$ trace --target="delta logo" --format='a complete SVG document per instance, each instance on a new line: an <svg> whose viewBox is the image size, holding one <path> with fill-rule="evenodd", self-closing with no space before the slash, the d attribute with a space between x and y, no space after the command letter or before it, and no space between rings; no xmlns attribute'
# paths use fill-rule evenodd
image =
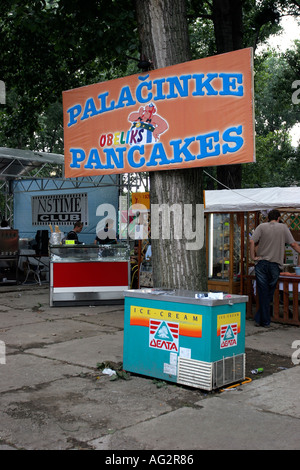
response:
<svg viewBox="0 0 300 470"><path fill-rule="evenodd" d="M171 322L150 319L149 330L149 347L164 350L178 352L179 332L179 324Z"/></svg>
<svg viewBox="0 0 300 470"><path fill-rule="evenodd" d="M233 324L223 325L221 326L220 335L220 348L222 349L230 347L237 346L238 325L239 324L235 323Z"/></svg>

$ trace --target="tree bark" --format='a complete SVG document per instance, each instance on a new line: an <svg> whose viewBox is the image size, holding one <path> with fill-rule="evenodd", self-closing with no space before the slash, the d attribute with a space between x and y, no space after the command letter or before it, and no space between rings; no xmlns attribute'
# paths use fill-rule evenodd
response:
<svg viewBox="0 0 300 470"><path fill-rule="evenodd" d="M186 14L186 7L185 0L135 0L138 26L141 45L141 53L153 62L153 68L160 68L191 60L191 55Z"/></svg>
<svg viewBox="0 0 300 470"><path fill-rule="evenodd" d="M184 232L184 215L186 215L186 205L191 203L193 210L193 231L196 227L196 206L203 203L202 169L196 169L150 172L150 204L166 204L170 207L177 203L180 208L182 229L182 236L179 240L174 225L170 232L170 239L151 239L154 287L197 290L207 290L206 259L205 248L193 250L187 249L188 241ZM160 68L191 60L191 56L186 15L186 7L185 0L136 0L136 10L141 46L141 54L152 61L154 68ZM152 224L157 222L152 220Z"/></svg>
<svg viewBox="0 0 300 470"><path fill-rule="evenodd" d="M243 48L243 31L242 8L242 0L213 0L213 20L217 51L218 54L224 53ZM221 166L217 167L217 178L219 182L219 189L224 189L224 186L233 189L241 188L242 178L242 167L239 163L235 165Z"/></svg>
<svg viewBox="0 0 300 470"><path fill-rule="evenodd" d="M158 204L161 208L165 203L170 209L170 238L152 239L152 251L154 284L160 287L207 291L207 279L206 268L205 245L200 249L187 249L188 240L185 232L188 216L187 212L189 205L192 209L192 226L193 232L197 231L197 235L200 241L200 230L204 230L204 220L199 219L196 209L203 203L202 192L202 171L198 169L182 169L184 170L164 171L151 173L150 184L150 195L151 204ZM159 233L163 234L164 226L167 221L160 217L159 222ZM151 217L152 224L156 223L156 230L158 222Z"/></svg>
<svg viewBox="0 0 300 470"><path fill-rule="evenodd" d="M213 22L216 41L217 53L224 53L243 48L243 35L242 12L242 5L241 0L213 0Z"/></svg>

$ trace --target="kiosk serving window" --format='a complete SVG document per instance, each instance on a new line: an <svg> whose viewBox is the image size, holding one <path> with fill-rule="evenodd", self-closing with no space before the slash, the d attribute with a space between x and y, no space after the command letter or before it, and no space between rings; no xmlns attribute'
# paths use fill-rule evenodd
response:
<svg viewBox="0 0 300 470"><path fill-rule="evenodd" d="M218 290L230 292L234 292L239 290L240 279L241 275L243 254L242 233L244 233L244 214L234 213L211 213L207 215L208 219L207 230L207 256L208 278L209 288L212 290Z"/></svg>

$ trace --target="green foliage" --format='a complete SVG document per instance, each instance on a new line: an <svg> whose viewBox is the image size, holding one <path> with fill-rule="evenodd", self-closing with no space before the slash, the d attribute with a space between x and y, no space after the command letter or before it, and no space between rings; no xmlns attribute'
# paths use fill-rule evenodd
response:
<svg viewBox="0 0 300 470"><path fill-rule="evenodd" d="M0 5L0 44L1 79L6 83L7 97L7 105L1 109L0 122L0 146L7 146L23 148L28 147L35 149L40 140L34 137L35 133L43 132L44 120L40 115L46 116L53 111L52 104L62 101L62 91L96 82L114 78L125 74L128 66L127 54L138 49L137 34L131 0L68 0L44 1L34 0L21 2L3 0ZM58 113L57 120L62 117Z"/></svg>
<svg viewBox="0 0 300 470"><path fill-rule="evenodd" d="M295 173L295 163L300 160L296 149L292 147L288 133L284 130L271 132L265 135L257 135L256 140L256 163L247 164L243 165L243 187L282 187L291 185L297 183L297 179L299 180L300 173L298 169Z"/></svg>
<svg viewBox="0 0 300 470"><path fill-rule="evenodd" d="M39 151L54 153L63 154L64 150L63 139L63 117L62 106L61 102L56 102L51 104L38 118L39 132L34 134L30 142L30 147L33 148L41 150Z"/></svg>
<svg viewBox="0 0 300 470"><path fill-rule="evenodd" d="M258 133L263 135L282 129L289 130L297 121L297 108L292 101L292 83L299 77L300 61L300 42L296 44L298 50L292 51L288 51L284 54L279 54L273 51L269 51L256 58L255 67L255 91L256 107L258 111L256 114L256 129Z"/></svg>
<svg viewBox="0 0 300 470"><path fill-rule="evenodd" d="M299 159L299 148L294 148L291 142L290 131L299 120L299 104L292 103L292 83L299 77L300 63L300 42L295 42L295 48L284 53L280 53L270 50L256 57L255 62L255 99L256 139L256 163L243 165L243 187L270 186L288 186L292 184L298 184L300 180Z"/></svg>
<svg viewBox="0 0 300 470"><path fill-rule="evenodd" d="M196 18L189 26L189 32L191 44L192 55L193 59L197 59L211 56L216 54L216 47L214 33L213 25L211 21L206 21L201 18Z"/></svg>

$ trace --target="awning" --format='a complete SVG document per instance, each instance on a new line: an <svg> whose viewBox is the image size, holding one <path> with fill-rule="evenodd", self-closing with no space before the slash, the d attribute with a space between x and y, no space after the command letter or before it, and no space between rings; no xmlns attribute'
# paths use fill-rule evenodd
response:
<svg viewBox="0 0 300 470"><path fill-rule="evenodd" d="M0 147L0 180L2 180L20 177L25 175L28 177L31 170L50 164L57 165L64 165L64 155L44 152L37 152L29 150L14 149L2 147Z"/></svg>
<svg viewBox="0 0 300 470"><path fill-rule="evenodd" d="M283 208L287 208L300 209L300 187L287 187L285 188L275 187L273 188L257 188L230 190L217 190L205 191L205 212L215 212L250 211L267 210Z"/></svg>

